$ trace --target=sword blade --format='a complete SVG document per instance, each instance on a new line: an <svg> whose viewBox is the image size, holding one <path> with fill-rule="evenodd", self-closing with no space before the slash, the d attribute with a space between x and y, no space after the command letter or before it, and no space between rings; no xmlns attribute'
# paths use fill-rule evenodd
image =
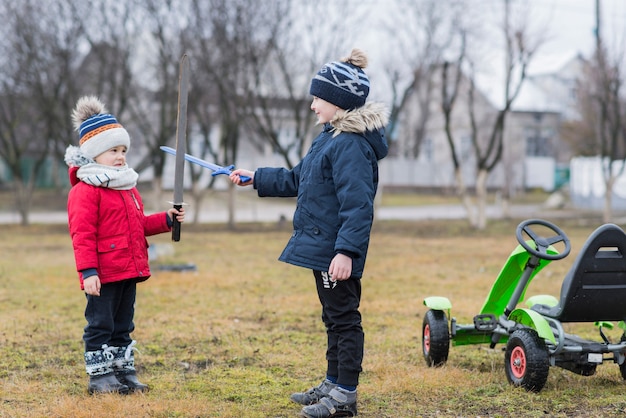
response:
<svg viewBox="0 0 626 418"><path fill-rule="evenodd" d="M187 116L188 89L189 75L189 61L186 54L181 58L180 69L179 84L178 111L176 133L176 160L174 178L174 205L183 205L184 175L184 155L186 151L186 138Z"/></svg>
<svg viewBox="0 0 626 418"><path fill-rule="evenodd" d="M176 147L177 153L175 165L173 200L173 207L179 211L183 205L184 173L184 165L185 161L184 156L186 149L187 108L188 98L189 71L189 60L185 53L181 58L179 74L179 83L178 110L176 132ZM172 225L172 241L180 241L181 225L175 216Z"/></svg>
<svg viewBox="0 0 626 418"><path fill-rule="evenodd" d="M189 154L184 154L184 158L185 160L196 164L214 171L222 170L224 167L214 164L193 156ZM165 152L177 156L176 150L170 147L166 146L161 146L160 149Z"/></svg>
<svg viewBox="0 0 626 418"><path fill-rule="evenodd" d="M234 165L229 166L225 167L212 163L206 161L188 154L184 154L184 159L188 161L209 169L213 171L213 176L221 174L230 175L233 169L234 169ZM178 156L176 150L170 147L166 146L160 146L161 150L172 155ZM242 182L245 183L251 180L251 178L246 176L240 176Z"/></svg>

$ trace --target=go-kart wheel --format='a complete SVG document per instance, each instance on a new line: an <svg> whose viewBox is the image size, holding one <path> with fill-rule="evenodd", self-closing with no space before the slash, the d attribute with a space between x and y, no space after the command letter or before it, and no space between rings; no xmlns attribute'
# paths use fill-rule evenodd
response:
<svg viewBox="0 0 626 418"><path fill-rule="evenodd" d="M530 254L539 258L549 260L558 260L566 257L570 252L571 248L571 244L569 239L563 231L555 225L547 221L539 219L530 219L520 223L516 230L516 237L520 245ZM544 238L533 231L530 226L542 226L554 232L556 235L548 238ZM564 243L564 249L557 254L549 254L547 251L550 246L560 242ZM535 245L535 249L525 240L523 233L528 235Z"/></svg>
<svg viewBox="0 0 626 418"><path fill-rule="evenodd" d="M544 386L547 380L550 366L549 362L548 351L544 341L538 336L537 332L531 329L520 329L513 332L508 341L505 352L505 371L509 382L517 387L521 387L528 391L535 392L539 392Z"/></svg>
<svg viewBox="0 0 626 418"><path fill-rule="evenodd" d="M425 315L422 328L422 349L425 360L429 367L438 367L443 365L447 361L449 350L450 338L447 319L444 311L438 310L428 310Z"/></svg>

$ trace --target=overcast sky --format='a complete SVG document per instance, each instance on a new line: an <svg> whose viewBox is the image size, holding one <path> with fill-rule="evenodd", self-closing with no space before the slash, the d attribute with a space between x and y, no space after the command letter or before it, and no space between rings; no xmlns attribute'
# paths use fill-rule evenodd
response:
<svg viewBox="0 0 626 418"><path fill-rule="evenodd" d="M528 69L530 75L548 72L556 72L579 53L588 59L595 49L595 0L509 0L511 5L511 22L517 17L528 22L528 35L533 38L539 37L543 39ZM401 0L397 9L390 10L388 1L381 0L353 0L354 7L366 7L366 13L351 33L356 34L356 39L343 40L339 37L337 41L346 52L355 45L366 50L371 59L368 72L375 77L372 87L372 100L390 100L390 92L382 74L392 65L409 68L415 63L408 62L402 65L403 57L414 55L413 44L404 45L396 39L389 40L389 27L399 23L396 12L411 16L410 7L415 7L415 0ZM489 34L471 46L479 84L484 93L492 97L501 97L502 84L493 81L501 78L504 70L504 61L501 28L504 17L503 10L504 0L467 0L464 14L469 18L480 22ZM603 38L612 60L619 56L626 61L626 0L600 0L602 14L601 25ZM439 0L443 8L453 4L453 0ZM335 60L346 53L342 52L337 58L328 57ZM323 32L313 35L321 36Z"/></svg>
<svg viewBox="0 0 626 418"><path fill-rule="evenodd" d="M595 0L530 0L533 15L540 19L547 18L549 23L548 41L540 48L537 58L531 70L536 71L550 70L554 68L552 64L574 55L579 52L588 57L592 52L595 42L594 34L595 22ZM601 25L603 38L613 54L626 48L626 0L600 0L602 15Z"/></svg>
<svg viewBox="0 0 626 418"><path fill-rule="evenodd" d="M528 71L529 75L548 72L556 72L579 53L588 58L593 53L595 46L595 0L511 0L513 19L523 12L529 23L528 33L544 39L532 60ZM499 27L503 19L503 0L467 0L472 9L467 9L467 15L474 19L479 19L492 29L492 49L489 45L490 39L482 39L487 48L477 52L480 59L473 62L478 63L477 80L482 92L493 99L502 97L502 85L493 81L501 77L504 69L504 58L502 53L501 34ZM602 16L601 23L603 39L613 60L621 53L622 59L626 58L626 0L600 0ZM394 45L385 41L385 33L373 32L360 38L362 47L372 55L374 66L389 59L390 53ZM374 83L372 92L373 98L388 100L390 95L385 85ZM381 0L360 0L370 5L380 5L379 18L384 19L386 8ZM403 55L391 52L391 56L399 58Z"/></svg>

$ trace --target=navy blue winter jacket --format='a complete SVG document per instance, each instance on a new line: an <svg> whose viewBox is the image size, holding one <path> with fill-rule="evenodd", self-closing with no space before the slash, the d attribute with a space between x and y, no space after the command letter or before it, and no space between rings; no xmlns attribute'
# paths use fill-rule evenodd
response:
<svg viewBox="0 0 626 418"><path fill-rule="evenodd" d="M324 125L323 130L313 142L309 151L300 163L291 170L283 168L260 168L255 172L254 186L259 196L286 197L297 197L297 204L293 219L293 234L278 260L295 265L321 271L327 271L334 256L339 252L353 258L352 277L361 279L364 269L374 214L374 200L379 180L378 161L387 155L388 147L383 131L389 117L383 104L369 103L362 107L345 113Z"/></svg>

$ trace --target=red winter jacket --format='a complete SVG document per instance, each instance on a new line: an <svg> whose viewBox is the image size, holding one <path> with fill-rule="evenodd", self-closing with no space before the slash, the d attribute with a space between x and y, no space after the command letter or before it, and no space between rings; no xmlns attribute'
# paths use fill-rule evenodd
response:
<svg viewBox="0 0 626 418"><path fill-rule="evenodd" d="M140 194L136 188L128 190L117 190L89 185L76 178L77 167L70 167L69 174L72 186L68 198L68 215L69 231L72 239L77 270L79 274L81 289L84 289L81 271L95 268L102 284L136 278L144 281L150 277L148 258L148 243L145 237L169 231L166 211L146 216L143 211L143 205Z"/></svg>

